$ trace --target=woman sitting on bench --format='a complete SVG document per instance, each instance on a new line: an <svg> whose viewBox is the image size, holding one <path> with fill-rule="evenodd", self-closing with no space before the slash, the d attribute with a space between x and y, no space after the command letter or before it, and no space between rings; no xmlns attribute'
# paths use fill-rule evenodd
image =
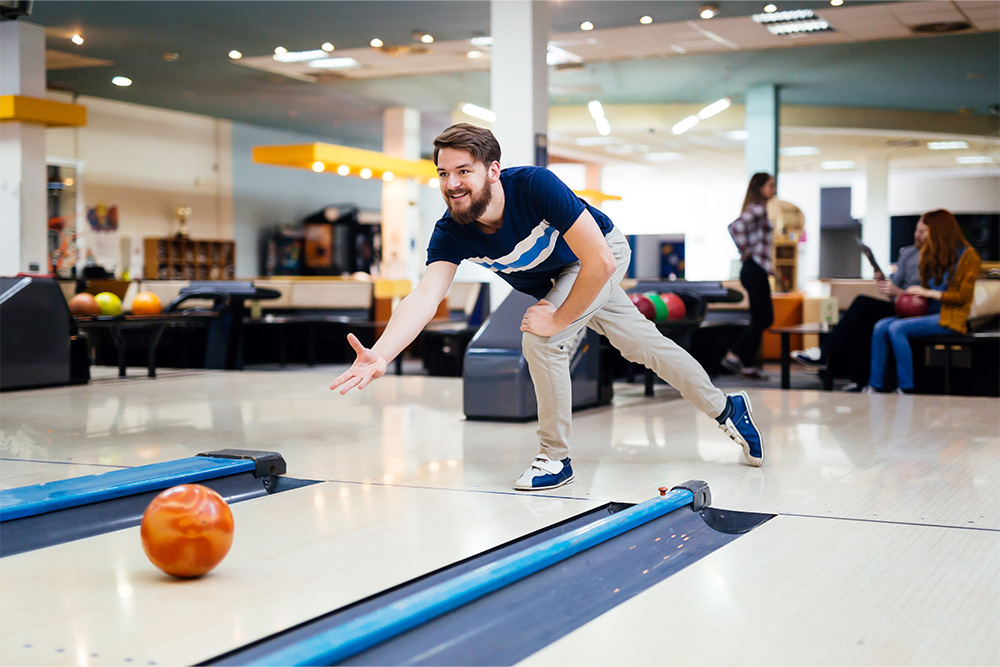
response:
<svg viewBox="0 0 1000 667"><path fill-rule="evenodd" d="M924 336L966 332L976 282L981 266L981 258L963 236L956 219L949 211L940 209L924 214L920 220L928 227L928 237L920 251L919 264L921 284L908 287L904 293L922 297L928 300L928 315L904 318L890 317L878 321L873 332L869 389L880 392L886 391L886 376L890 345L896 361L898 393L912 393L914 386L913 364L910 338Z"/></svg>

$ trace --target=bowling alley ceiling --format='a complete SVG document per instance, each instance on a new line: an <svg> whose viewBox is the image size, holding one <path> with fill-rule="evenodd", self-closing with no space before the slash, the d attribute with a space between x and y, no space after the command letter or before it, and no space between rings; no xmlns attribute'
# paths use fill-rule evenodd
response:
<svg viewBox="0 0 1000 667"><path fill-rule="evenodd" d="M489 51L490 3L484 0L241 1L89 1L37 0L27 21L46 27L49 89L230 119L239 122L298 132L318 140L381 149L381 110L391 106L411 106L423 112L425 146L463 102L489 107ZM848 0L834 8L829 1L775 2L778 10L811 10L834 29L794 36L773 34L753 20L767 1L714 1L557 0L550 2L550 48L560 63L549 68L550 103L554 108L580 106L595 98L607 105L703 105L728 96L738 105L749 85L779 83L783 104L816 107L847 107L988 117L1000 99L1000 3L989 1L864 2ZM307 72L300 63L275 62L277 46L292 52L319 50L324 43L335 48L322 58L351 58L359 64L348 71ZM717 6L718 16L708 21L697 17L701 5ZM128 76L134 83L126 89L111 85L113 76ZM625 134L650 129L619 125L617 130ZM74 33L84 37L81 45L70 41ZM241 52L242 60L230 59L232 49ZM382 49L368 45L375 38L382 40Z"/></svg>

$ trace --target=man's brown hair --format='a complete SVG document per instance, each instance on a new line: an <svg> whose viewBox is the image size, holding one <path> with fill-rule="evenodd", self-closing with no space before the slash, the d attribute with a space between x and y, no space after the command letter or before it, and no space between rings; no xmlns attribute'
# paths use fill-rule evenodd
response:
<svg viewBox="0 0 1000 667"><path fill-rule="evenodd" d="M474 160L483 163L487 168L495 161L500 162L501 152L499 144L492 132L488 129L465 123L461 123L450 126L434 139L433 162L437 165L439 151L443 148L448 148L468 151L473 156Z"/></svg>

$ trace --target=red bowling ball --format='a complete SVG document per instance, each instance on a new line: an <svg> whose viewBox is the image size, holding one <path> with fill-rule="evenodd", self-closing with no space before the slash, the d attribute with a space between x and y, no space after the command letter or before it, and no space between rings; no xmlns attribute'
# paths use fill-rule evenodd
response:
<svg viewBox="0 0 1000 667"><path fill-rule="evenodd" d="M655 321L656 317L656 309L650 298L642 294L636 294L629 294L630 299L644 316L651 321Z"/></svg>
<svg viewBox="0 0 1000 667"><path fill-rule="evenodd" d="M923 297L913 294L904 293L897 298L895 302L895 310L897 317L902 318L916 317L926 315L928 311L928 305L927 300Z"/></svg>
<svg viewBox="0 0 1000 667"><path fill-rule="evenodd" d="M686 307L685 303L681 297L674 293L665 293L660 296L666 304L668 309L668 320L675 320L684 319L686 315Z"/></svg>

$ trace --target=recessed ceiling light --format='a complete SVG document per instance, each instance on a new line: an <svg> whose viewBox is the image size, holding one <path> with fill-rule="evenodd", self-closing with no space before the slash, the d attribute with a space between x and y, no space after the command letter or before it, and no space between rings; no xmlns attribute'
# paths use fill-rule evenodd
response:
<svg viewBox="0 0 1000 667"><path fill-rule="evenodd" d="M927 147L932 150L960 150L967 149L969 146L967 142L963 141L937 141L935 142L928 142Z"/></svg>
<svg viewBox="0 0 1000 667"><path fill-rule="evenodd" d="M703 5L699 11L699 16L703 19L709 19L713 18L718 15L719 11L718 7L714 5Z"/></svg>
<svg viewBox="0 0 1000 667"><path fill-rule="evenodd" d="M817 155L821 152L817 147L809 146L792 146L794 147L779 148L779 154L783 156L808 156Z"/></svg>
<svg viewBox="0 0 1000 667"><path fill-rule="evenodd" d="M428 33L424 33L420 38L421 43L429 44L434 42L434 37Z"/></svg>
<svg viewBox="0 0 1000 667"><path fill-rule="evenodd" d="M123 87L127 87L132 85L132 81L130 78L122 76L116 76L112 78L112 83L117 86Z"/></svg>
<svg viewBox="0 0 1000 667"><path fill-rule="evenodd" d="M436 189L440 187L440 183L439 179L435 178L432 178L428 180L428 187Z"/></svg>
<svg viewBox="0 0 1000 667"><path fill-rule="evenodd" d="M471 50L466 53L468 58L473 59L478 59L483 56L483 52L478 50Z"/></svg>
<svg viewBox="0 0 1000 667"><path fill-rule="evenodd" d="M312 165L312 170L317 173L320 173L324 171L325 167L324 163L320 161L315 161Z"/></svg>
<svg viewBox="0 0 1000 667"><path fill-rule="evenodd" d="M641 23L639 24L647 25L652 23L653 21L652 17L648 15L646 15L641 17L639 21Z"/></svg>
<svg viewBox="0 0 1000 667"><path fill-rule="evenodd" d="M490 109L485 108L471 103L467 103L461 106L461 111L467 115L491 123L495 122L496 118L496 113Z"/></svg>
<svg viewBox="0 0 1000 667"><path fill-rule="evenodd" d="M288 52L286 48L282 46L279 46L274 49L274 54L279 55L283 55L287 53Z"/></svg>
<svg viewBox="0 0 1000 667"><path fill-rule="evenodd" d="M387 171L383 173L381 178L385 182L389 182L393 180L394 179L394 175L391 171Z"/></svg>
<svg viewBox="0 0 1000 667"><path fill-rule="evenodd" d="M286 52L279 54L276 53L272 58L276 61L286 63L302 62L324 58L327 52L319 49L314 50L293 52Z"/></svg>
<svg viewBox="0 0 1000 667"><path fill-rule="evenodd" d="M853 169L857 166L854 161L846 160L839 161L825 161L821 163L821 168L825 170L848 170Z"/></svg>
<svg viewBox="0 0 1000 667"><path fill-rule="evenodd" d="M372 175L372 169L365 167L360 170L359 174L362 179L370 179Z"/></svg>
<svg viewBox="0 0 1000 667"><path fill-rule="evenodd" d="M830 4L835 7L839 7L839 6L843 5L844 0L830 0Z"/></svg>
<svg viewBox="0 0 1000 667"><path fill-rule="evenodd" d="M350 174L350 168L346 165L339 165L337 169L337 173L342 176L346 176Z"/></svg>
<svg viewBox="0 0 1000 667"><path fill-rule="evenodd" d="M985 164L992 163L993 159L988 156L962 156L956 158L956 162L963 164Z"/></svg>
<svg viewBox="0 0 1000 667"><path fill-rule="evenodd" d="M736 141L743 141L747 140L749 136L749 132L744 129L742 130L734 130L725 132L724 134L728 139Z"/></svg>
<svg viewBox="0 0 1000 667"><path fill-rule="evenodd" d="M360 67L360 63L354 59L349 57L340 57L336 58L325 58L308 62L309 66L314 68L331 70L338 69L346 69Z"/></svg>
<svg viewBox="0 0 1000 667"><path fill-rule="evenodd" d="M231 50L228 55L232 59L237 60L242 58L242 54L240 51L236 50Z"/></svg>
<svg viewBox="0 0 1000 667"><path fill-rule="evenodd" d="M653 162L666 162L677 161L683 158L682 154L675 152L653 152L645 154L644 158L648 161Z"/></svg>
<svg viewBox="0 0 1000 667"><path fill-rule="evenodd" d="M77 34L75 34L71 37L71 41L75 44L77 45L81 45L85 42L81 35Z"/></svg>
<svg viewBox="0 0 1000 667"><path fill-rule="evenodd" d="M584 31L589 31L594 29L594 24L589 21L585 21L580 24L580 29Z"/></svg>
<svg viewBox="0 0 1000 667"><path fill-rule="evenodd" d="M370 46L374 48L381 48L384 44L382 40L378 38L373 38L370 42Z"/></svg>
<svg viewBox="0 0 1000 667"><path fill-rule="evenodd" d="M321 45L321 49L326 52L331 52L335 50L335 46L330 42L325 42Z"/></svg>
<svg viewBox="0 0 1000 667"><path fill-rule="evenodd" d="M773 4L768 4L763 8L764 12L768 13L772 13L777 11L777 6Z"/></svg>
<svg viewBox="0 0 1000 667"><path fill-rule="evenodd" d="M493 45L493 41L492 37L483 35L473 37L470 41L472 45L481 48L486 47L490 47Z"/></svg>

